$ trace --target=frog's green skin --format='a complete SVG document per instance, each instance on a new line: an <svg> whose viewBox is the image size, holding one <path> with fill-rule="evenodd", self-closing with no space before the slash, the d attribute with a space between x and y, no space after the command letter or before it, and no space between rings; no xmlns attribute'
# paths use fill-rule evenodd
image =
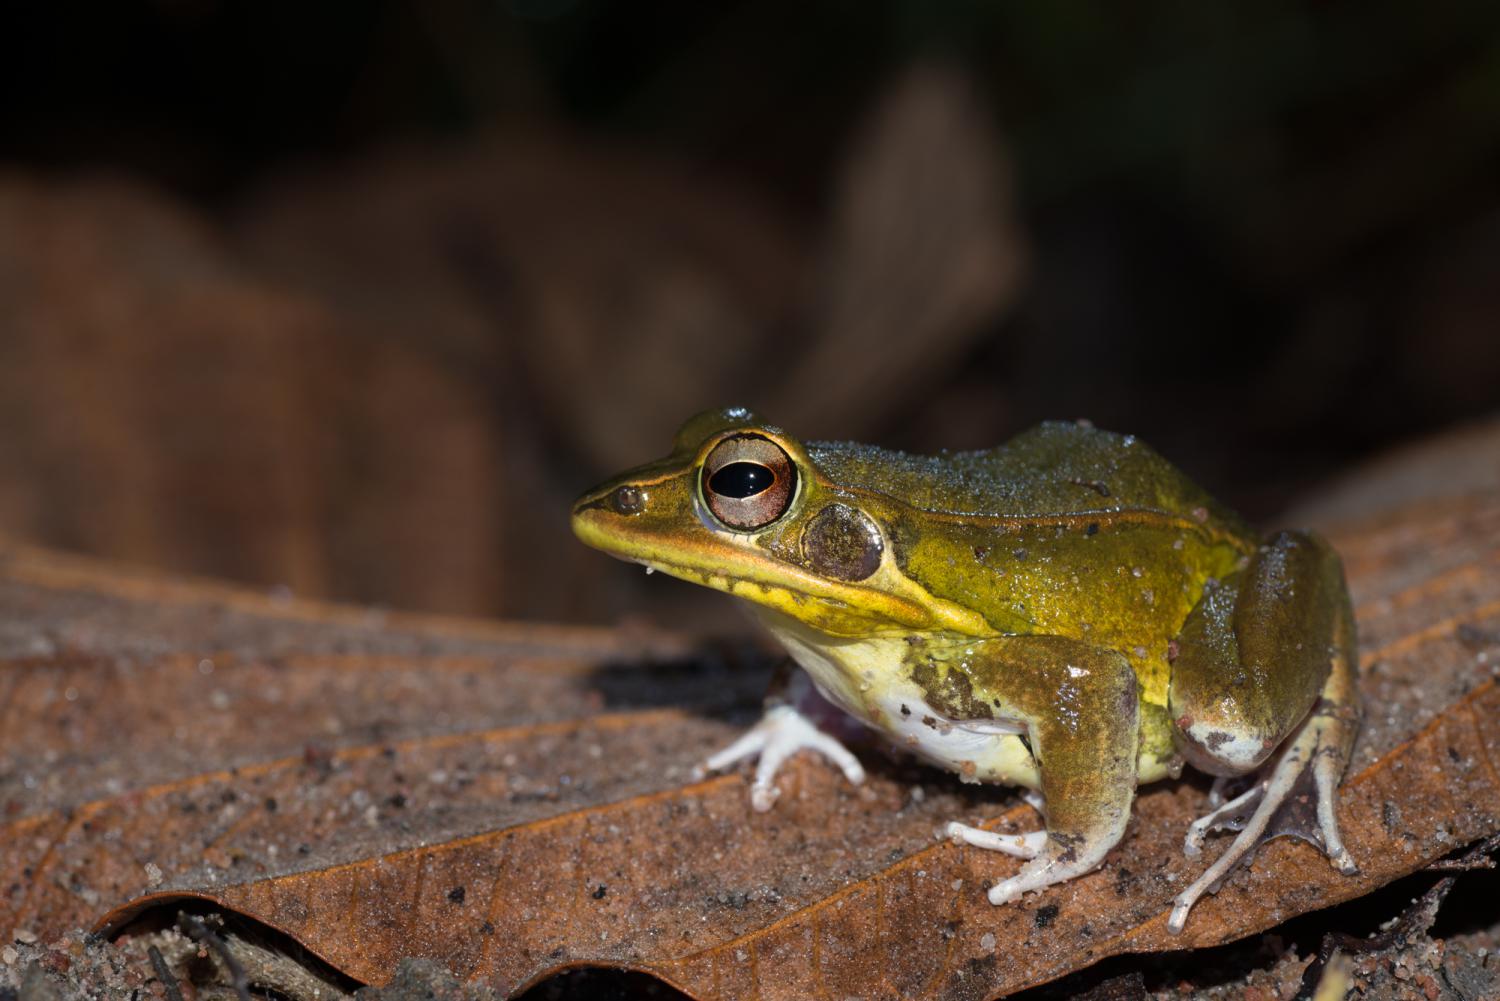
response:
<svg viewBox="0 0 1500 1001"><path fill-rule="evenodd" d="M1283 533L1266 542L1137 439L1074 423L1046 423L993 450L922 457L848 443L801 443L747 411L734 409L700 414L681 428L669 457L608 481L576 502L572 526L583 541L607 552L749 600L830 702L926 758L971 780L1018 784L1042 793L1047 836L1004 836L951 824L955 838L1033 859L989 895L995 903L1093 869L1123 834L1136 783L1177 774L1183 760L1219 776L1247 774L1285 747L1249 795L1195 824L1187 847L1193 855L1208 829L1249 818L1234 848L1179 898L1172 925L1179 929L1191 905L1264 837L1276 808L1304 772L1318 792L1318 822L1305 832L1346 872L1354 868L1339 839L1332 806L1359 719L1353 684L1353 624L1339 560L1311 534ZM759 455L785 455L777 484L791 487L757 527L731 525L713 512L706 464L746 444Z"/></svg>

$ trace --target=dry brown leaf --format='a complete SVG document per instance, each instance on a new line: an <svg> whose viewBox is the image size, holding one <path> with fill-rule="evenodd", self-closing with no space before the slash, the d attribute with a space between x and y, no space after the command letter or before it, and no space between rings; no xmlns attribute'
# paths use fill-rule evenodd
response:
<svg viewBox="0 0 1500 1001"><path fill-rule="evenodd" d="M934 828L955 816L1029 828L1038 818L1004 791L966 787L937 772L873 755L870 784L854 790L818 761L794 761L775 811L753 815L741 774L691 781L692 765L735 733L765 676L763 661L724 655L684 663L682 642L658 635L440 621L282 602L215 585L177 583L20 548L0 550L0 734L0 934L29 931L46 938L101 920L115 930L148 907L196 897L278 928L359 981L385 983L403 956L424 956L511 993L566 966L597 965L646 970L697 997L990 997L1048 980L1115 953L1214 945L1371 890L1500 827L1500 688L1500 497L1437 498L1334 531L1356 596L1368 717L1345 790L1342 819L1362 875L1346 879L1306 844L1276 841L1195 910L1181 938L1164 931L1171 898L1201 867L1179 851L1186 823L1204 807L1201 781L1147 787L1127 837L1099 872L999 909L986 903L982 887L1014 870L1014 861L934 840Z"/></svg>
<svg viewBox="0 0 1500 1001"><path fill-rule="evenodd" d="M252 272L215 226L181 203L136 183L98 178L57 181L0 171L0 314L6 318L0 353L0 530L65 548L191 573L213 572L248 582L282 583L308 595L342 594L418 607L475 612L504 606L517 597L499 572L516 558L503 529L514 484L502 484L498 470L516 466L516 449L498 437L484 387L416 341L371 340L367 324L344 311Z"/></svg>

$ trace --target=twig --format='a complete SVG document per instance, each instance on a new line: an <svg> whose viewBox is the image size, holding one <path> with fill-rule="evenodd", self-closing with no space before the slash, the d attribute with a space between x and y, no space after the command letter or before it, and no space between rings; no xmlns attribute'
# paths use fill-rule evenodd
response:
<svg viewBox="0 0 1500 1001"><path fill-rule="evenodd" d="M1410 939L1428 931L1436 919L1439 908L1456 880L1456 876L1444 876L1399 916L1388 930L1364 939L1341 932L1331 932L1324 936L1318 955L1304 972L1298 999L1309 999L1314 997L1323 972L1333 957L1341 953L1348 955L1372 952L1404 947Z"/></svg>
<svg viewBox="0 0 1500 1001"><path fill-rule="evenodd" d="M148 947L148 955L158 980L163 986L168 1001L184 1001L178 982L166 962L159 948L155 944Z"/></svg>
<svg viewBox="0 0 1500 1001"><path fill-rule="evenodd" d="M229 971L231 981L240 1001L251 1001L248 986L248 981L242 966L233 955L227 943L218 935L208 928L202 920L190 914L179 913L179 922L191 938L212 948Z"/></svg>
<svg viewBox="0 0 1500 1001"><path fill-rule="evenodd" d="M1496 868L1496 862L1489 856L1500 848L1500 833L1496 833L1478 843L1458 859L1439 859L1424 867L1426 871L1459 872Z"/></svg>
<svg viewBox="0 0 1500 1001"><path fill-rule="evenodd" d="M1075 996L1074 1001L1144 1001L1148 996L1145 986L1143 974L1137 970L1107 979L1095 985L1086 992Z"/></svg>
<svg viewBox="0 0 1500 1001"><path fill-rule="evenodd" d="M1497 868L1494 860L1486 857L1473 861L1465 859L1456 859L1452 860L1444 859L1436 860L1425 867L1424 871L1433 872L1463 872Z"/></svg>

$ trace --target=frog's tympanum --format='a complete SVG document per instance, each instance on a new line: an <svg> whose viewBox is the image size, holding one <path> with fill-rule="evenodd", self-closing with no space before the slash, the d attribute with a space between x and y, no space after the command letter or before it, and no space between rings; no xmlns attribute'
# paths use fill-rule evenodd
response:
<svg viewBox="0 0 1500 1001"><path fill-rule="evenodd" d="M1024 786L1044 817L1045 830L1012 835L950 822L949 838L1029 860L988 892L995 905L1093 870L1124 834L1137 783L1178 776L1183 762L1222 779L1243 778L1249 789L1225 802L1216 781L1211 812L1189 828L1185 852L1196 856L1213 829L1239 830L1230 848L1176 899L1169 927L1180 931L1192 906L1269 837L1292 832L1314 842L1346 874L1357 870L1342 843L1335 813L1338 786L1358 728L1353 619L1339 558L1320 537L1287 531L1263 540L1141 441L1079 423L1046 423L995 449L921 457L856 444L801 442L742 408L699 414L682 427L667 458L619 475L578 500L572 524L581 540L618 557L745 599L813 682L705 765L714 770L759 755L751 802L763 811L776 801L775 772L788 755L806 747L831 758L853 783L864 779L858 759L808 717L818 694L893 742L966 780Z"/></svg>

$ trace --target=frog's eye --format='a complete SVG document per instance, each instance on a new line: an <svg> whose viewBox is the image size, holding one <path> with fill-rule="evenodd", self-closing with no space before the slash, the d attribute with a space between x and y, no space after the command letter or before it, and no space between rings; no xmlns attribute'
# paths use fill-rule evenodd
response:
<svg viewBox="0 0 1500 1001"><path fill-rule="evenodd" d="M702 494L707 505L716 518L730 528L747 531L760 529L779 518L790 506L796 482L796 467L786 452L770 440L760 436L747 434L727 438L714 447L705 460L702 471Z"/></svg>

